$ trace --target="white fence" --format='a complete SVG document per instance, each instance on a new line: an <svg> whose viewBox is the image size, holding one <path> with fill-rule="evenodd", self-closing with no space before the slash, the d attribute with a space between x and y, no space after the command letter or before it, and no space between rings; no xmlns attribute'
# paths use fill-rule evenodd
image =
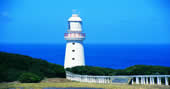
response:
<svg viewBox="0 0 170 89"><path fill-rule="evenodd" d="M82 75L76 74L66 71L66 78L73 81L83 82L92 83L119 83L124 84L122 83L127 84L150 84L155 85L153 84L162 85L169 85L168 78L169 76L170 78L170 75L138 75L122 76L98 76Z"/></svg>

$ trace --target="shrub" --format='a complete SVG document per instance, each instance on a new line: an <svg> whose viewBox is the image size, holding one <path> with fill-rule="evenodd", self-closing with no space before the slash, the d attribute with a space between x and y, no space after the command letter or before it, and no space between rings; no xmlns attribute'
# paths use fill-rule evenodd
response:
<svg viewBox="0 0 170 89"><path fill-rule="evenodd" d="M72 72L76 74L87 75L102 75L106 76L111 75L109 76L116 75L169 75L170 73L170 67L157 66L143 65L135 65L130 67L129 67L125 69L112 69L99 67L87 66L77 66L72 68L68 68L65 70Z"/></svg>
<svg viewBox="0 0 170 89"><path fill-rule="evenodd" d="M41 78L37 75L33 73L31 73L27 72L29 73L24 73L20 75L18 80L23 83L36 83L41 81Z"/></svg>
<svg viewBox="0 0 170 89"><path fill-rule="evenodd" d="M22 73L28 72L33 73L39 76L41 80L45 77L50 78L58 77L65 78L65 71L63 66L47 62L46 60L38 59L27 56L16 54L7 53L3 52L0 52L0 82L9 82L16 81Z"/></svg>

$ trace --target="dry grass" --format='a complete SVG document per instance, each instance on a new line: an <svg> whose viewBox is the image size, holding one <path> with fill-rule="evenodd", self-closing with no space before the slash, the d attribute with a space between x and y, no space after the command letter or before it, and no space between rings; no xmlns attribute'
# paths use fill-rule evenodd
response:
<svg viewBox="0 0 170 89"><path fill-rule="evenodd" d="M42 79L41 83L58 83L71 82L71 81L64 78L47 78L43 80Z"/></svg>
<svg viewBox="0 0 170 89"><path fill-rule="evenodd" d="M47 87L82 87L97 88L112 89L170 89L170 86L158 85L160 86L156 85L134 85L118 84L103 84L87 83L71 82L67 82L63 83L0 83L0 88L5 88L3 89L10 88L15 88L24 87L26 89L33 88L35 89L39 89Z"/></svg>

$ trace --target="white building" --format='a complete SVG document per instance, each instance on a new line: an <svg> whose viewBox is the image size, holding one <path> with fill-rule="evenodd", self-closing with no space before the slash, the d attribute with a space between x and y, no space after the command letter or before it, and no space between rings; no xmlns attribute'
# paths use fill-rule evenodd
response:
<svg viewBox="0 0 170 89"><path fill-rule="evenodd" d="M67 42L66 45L65 59L64 68L69 68L77 66L84 66L85 64L84 52L83 41L85 39L85 35L86 34L82 33L82 20L79 16L78 14L72 14L72 18L71 16L68 20L68 28L67 33L64 34L64 37Z"/></svg>

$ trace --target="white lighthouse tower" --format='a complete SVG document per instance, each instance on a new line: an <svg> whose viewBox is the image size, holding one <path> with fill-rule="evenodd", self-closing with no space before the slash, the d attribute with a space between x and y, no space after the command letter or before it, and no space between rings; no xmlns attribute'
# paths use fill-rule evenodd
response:
<svg viewBox="0 0 170 89"><path fill-rule="evenodd" d="M68 28L67 33L64 34L64 37L67 42L66 45L65 59L64 68L69 68L77 66L84 66L85 64L84 52L83 41L85 39L85 35L86 34L82 33L82 20L79 16L78 14L72 14L72 15L68 20Z"/></svg>

